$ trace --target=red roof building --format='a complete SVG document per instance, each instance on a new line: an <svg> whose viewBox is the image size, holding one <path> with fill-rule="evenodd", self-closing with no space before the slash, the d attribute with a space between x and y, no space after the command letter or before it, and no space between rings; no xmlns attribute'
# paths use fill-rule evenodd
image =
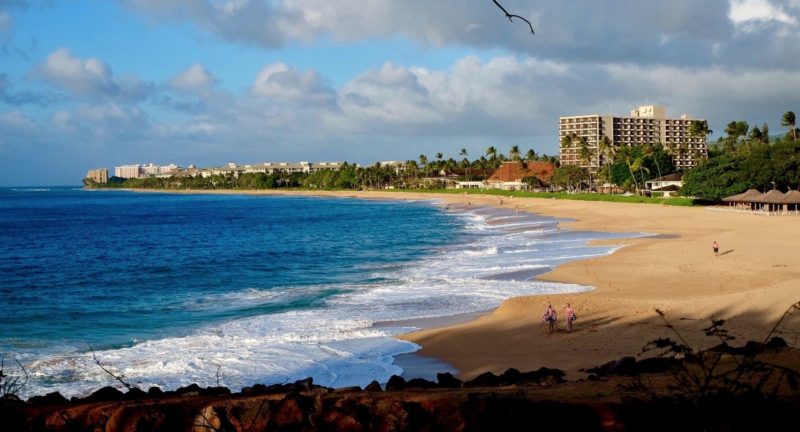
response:
<svg viewBox="0 0 800 432"><path fill-rule="evenodd" d="M487 180L489 182L518 182L527 177L535 177L544 182L549 182L553 174L555 168L552 163L539 161L532 162L528 162L528 168L524 169L521 162L513 161L504 162Z"/></svg>

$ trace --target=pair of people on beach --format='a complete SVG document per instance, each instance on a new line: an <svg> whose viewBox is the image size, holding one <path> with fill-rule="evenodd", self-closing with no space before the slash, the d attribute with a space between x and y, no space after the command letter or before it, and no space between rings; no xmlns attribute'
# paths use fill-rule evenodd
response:
<svg viewBox="0 0 800 432"><path fill-rule="evenodd" d="M557 322L557 313L554 307L549 302L543 315L541 323L548 325L548 334L554 332ZM573 322L578 318L574 310L568 302L565 308L567 332L572 332L573 328Z"/></svg>

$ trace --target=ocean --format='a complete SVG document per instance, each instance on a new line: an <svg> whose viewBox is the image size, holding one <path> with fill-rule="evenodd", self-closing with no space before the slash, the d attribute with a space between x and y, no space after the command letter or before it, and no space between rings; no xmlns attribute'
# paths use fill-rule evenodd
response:
<svg viewBox="0 0 800 432"><path fill-rule="evenodd" d="M586 291L590 287L537 281L533 277L567 261L613 253L614 246L588 246L590 240L628 237L632 235L557 229L560 220L495 208L449 207L435 201L385 201L338 198L235 195L194 195L83 190L74 186L45 188L0 188L0 350L7 363L16 357L31 375L22 396L58 391L67 396L84 395L105 385L115 385L114 380L93 362L92 351L104 366L144 389L150 386L172 389L195 382L203 386L221 384L236 390L255 383L274 384L313 376L315 383L331 386L365 385L403 372L394 357L418 350L418 345L391 337L414 329L404 320L471 313L491 309L512 296Z"/></svg>

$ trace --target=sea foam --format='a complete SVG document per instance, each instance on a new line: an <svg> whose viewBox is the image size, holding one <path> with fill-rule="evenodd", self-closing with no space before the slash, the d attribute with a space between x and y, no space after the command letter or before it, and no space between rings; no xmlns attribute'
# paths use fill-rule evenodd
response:
<svg viewBox="0 0 800 432"><path fill-rule="evenodd" d="M512 214L505 210L487 208L449 211L462 225L463 234L447 247L433 251L417 262L395 265L390 263L370 266L370 280L360 284L351 283L278 287L267 290L253 288L190 299L182 306L188 309L217 304L221 311L263 307L305 296L317 290L335 290L339 293L301 310L290 310L232 319L202 327L183 335L136 342L131 346L96 351L97 359L109 369L142 387L155 386L170 389L196 382L204 386L220 384L236 389L257 383L282 383L312 376L316 383L329 386L365 385L374 379L385 383L391 375L403 372L394 362L394 356L417 351L418 345L391 337L410 329L403 326L372 326L380 322L452 315L487 310L498 306L507 298L524 295L541 295L587 291L591 287L543 282L532 277L567 261L611 253L617 248L610 246L588 246L590 240L620 238L628 235L558 230L557 220L530 214ZM102 386L115 384L113 379L95 365L91 353L77 349L28 359L27 367L32 376L26 394L31 395L57 390L68 396L83 395Z"/></svg>

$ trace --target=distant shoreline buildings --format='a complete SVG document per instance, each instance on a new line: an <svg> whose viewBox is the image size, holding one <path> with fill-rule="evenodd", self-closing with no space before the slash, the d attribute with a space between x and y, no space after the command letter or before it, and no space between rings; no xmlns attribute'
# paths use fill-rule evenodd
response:
<svg viewBox="0 0 800 432"><path fill-rule="evenodd" d="M88 179L90 179L96 183L101 183L103 184L108 183L108 174L109 172L107 168L100 168L98 169L93 169L88 171L86 177Z"/></svg>
<svg viewBox="0 0 800 432"><path fill-rule="evenodd" d="M256 164L250 164L240 165L233 162L218 167L198 168L194 165L190 165L185 168L176 164L172 164L160 166L152 163L146 164L131 164L114 167L114 177L125 179L182 177L210 177L214 175L226 175L231 174L236 176L248 173L258 173L273 174L277 172L292 173L298 172L311 173L323 170L338 170L345 164L341 162L307 162L303 161L298 163L282 162L267 162ZM98 183L108 183L108 170L104 168L106 177L104 181L97 180L95 172L101 170L92 170L87 173L87 177Z"/></svg>
<svg viewBox="0 0 800 432"><path fill-rule="evenodd" d="M692 118L685 114L678 118L667 118L665 107L653 105L639 106L630 112L630 117L595 114L559 117L560 161L562 165L572 165L586 168L595 173L606 162L600 153L600 142L605 136L613 147L634 146L649 144L661 145L670 153L678 170L684 171L693 167L708 156L706 136L691 135L690 128L693 122L705 120ZM587 159L584 150L575 141L585 138L589 154ZM563 146L565 137L570 137L573 145Z"/></svg>

